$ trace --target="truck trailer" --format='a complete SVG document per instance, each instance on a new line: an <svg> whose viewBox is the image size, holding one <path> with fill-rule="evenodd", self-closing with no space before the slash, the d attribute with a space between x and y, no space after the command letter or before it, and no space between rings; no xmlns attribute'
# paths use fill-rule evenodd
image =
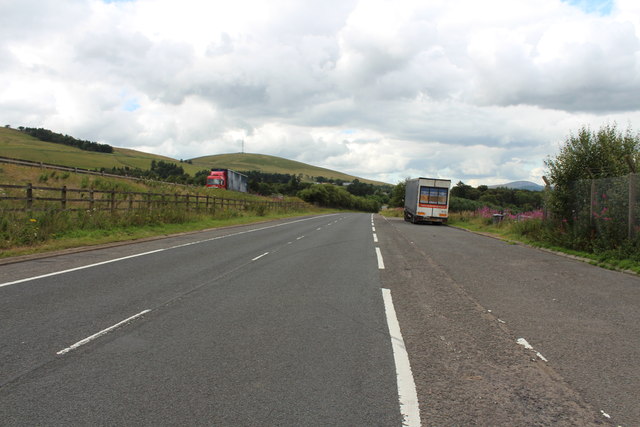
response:
<svg viewBox="0 0 640 427"><path fill-rule="evenodd" d="M421 222L446 224L448 219L449 197L449 190L451 183L451 179L421 178L410 179L406 183L405 198L404 217L405 221L409 221L415 224Z"/></svg>
<svg viewBox="0 0 640 427"><path fill-rule="evenodd" d="M219 188L241 192L247 192L248 180L247 176L229 169L211 169L210 175L207 178L206 183L206 187L211 188Z"/></svg>

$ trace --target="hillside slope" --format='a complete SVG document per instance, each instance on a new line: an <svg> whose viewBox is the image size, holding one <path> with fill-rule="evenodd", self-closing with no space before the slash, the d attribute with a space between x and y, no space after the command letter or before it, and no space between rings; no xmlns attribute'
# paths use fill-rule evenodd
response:
<svg viewBox="0 0 640 427"><path fill-rule="evenodd" d="M365 179L332 170L274 156L260 154L242 153L233 153L207 156L191 159L194 166L198 166L198 169L221 168L227 168L242 171L247 171L256 170L267 173L276 173L298 175L302 174L303 181L307 181L320 176L333 179L340 179L346 181L351 181L356 178L363 182L377 184L384 184L384 183Z"/></svg>
<svg viewBox="0 0 640 427"><path fill-rule="evenodd" d="M61 144L41 141L20 131L2 127L0 131L0 156L36 162L40 162L70 167L89 169L110 168L115 167L119 168L127 166L133 168L150 169L151 160L177 162L177 160L171 158L128 149L114 147L114 152L110 154L87 151ZM194 173L199 169L193 167L193 172L187 168L185 163L185 172Z"/></svg>
<svg viewBox="0 0 640 427"><path fill-rule="evenodd" d="M314 177L322 176L328 178L350 181L358 177L327 169L270 155L237 153L206 156L192 159L188 162L182 162L172 158L124 148L114 147L114 152L110 154L87 151L65 145L41 141L15 129L1 127L0 132L0 156L23 160L87 169L116 168L128 167L149 170L152 160L169 162L179 164L186 172L192 175L199 171L214 168L227 168L242 171L248 171L255 170L268 173L278 173L296 175L303 174L303 180L309 181ZM358 178L362 182L380 184L385 183Z"/></svg>

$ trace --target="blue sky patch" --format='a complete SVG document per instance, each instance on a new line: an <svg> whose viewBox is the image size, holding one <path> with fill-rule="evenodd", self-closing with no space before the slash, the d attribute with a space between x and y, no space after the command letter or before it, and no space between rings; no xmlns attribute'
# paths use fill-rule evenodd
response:
<svg viewBox="0 0 640 427"><path fill-rule="evenodd" d="M129 99L127 99L124 103L122 109L125 111L132 112L137 110L141 107L137 99L133 98Z"/></svg>
<svg viewBox="0 0 640 427"><path fill-rule="evenodd" d="M614 0L560 0L566 3L579 8L583 10L588 13L595 13L601 15L609 15L613 9Z"/></svg>

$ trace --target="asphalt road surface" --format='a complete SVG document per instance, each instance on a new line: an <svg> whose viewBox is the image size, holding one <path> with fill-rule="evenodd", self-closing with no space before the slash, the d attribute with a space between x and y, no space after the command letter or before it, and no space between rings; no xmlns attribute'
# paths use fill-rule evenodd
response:
<svg viewBox="0 0 640 427"><path fill-rule="evenodd" d="M59 425L400 426L406 409L396 349L407 350L423 425L640 425L639 386L640 279L551 254L443 226L421 226L364 214L343 214L288 220L210 231L0 266L0 425ZM404 341L389 331L383 288L390 290Z"/></svg>
<svg viewBox="0 0 640 427"><path fill-rule="evenodd" d="M400 426L401 421L394 363L371 232L370 215L325 216L234 228L0 267L0 284L98 263L92 267L0 287L0 364L0 425L299 425ZM141 314L108 333L72 350L58 354L84 339L137 314ZM121 257L121 261L98 264Z"/></svg>

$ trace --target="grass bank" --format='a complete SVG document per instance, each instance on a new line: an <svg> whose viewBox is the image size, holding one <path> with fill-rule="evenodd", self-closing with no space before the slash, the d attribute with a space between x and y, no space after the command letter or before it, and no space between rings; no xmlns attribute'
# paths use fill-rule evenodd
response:
<svg viewBox="0 0 640 427"><path fill-rule="evenodd" d="M335 212L335 210L323 209L313 209L302 212L269 212L265 213L229 211L216 216L201 214L185 217L175 222L151 221L144 223L103 218L86 218L85 213L79 217L75 214L61 212L48 214L48 219L41 215L37 218L25 217L21 219L13 218L11 226L14 237L12 241L5 235L0 243L0 259L17 256L43 253L86 246L90 246L172 235L180 233L261 222L272 220ZM28 244L20 243L28 240Z"/></svg>

